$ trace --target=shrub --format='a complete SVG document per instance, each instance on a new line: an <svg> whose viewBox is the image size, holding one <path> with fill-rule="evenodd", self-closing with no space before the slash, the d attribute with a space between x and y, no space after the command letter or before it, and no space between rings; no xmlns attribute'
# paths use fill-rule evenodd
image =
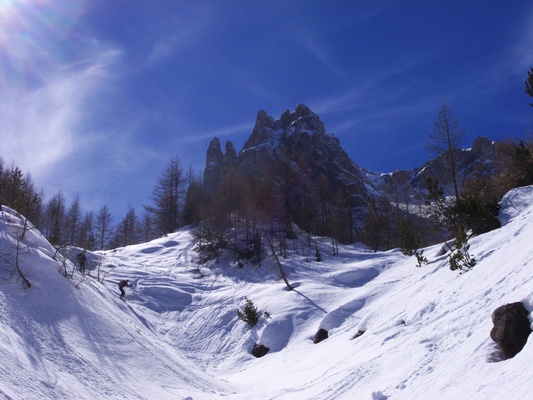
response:
<svg viewBox="0 0 533 400"><path fill-rule="evenodd" d="M252 327L256 325L259 319L257 307L255 305L250 299L246 298L245 304L241 309L237 311L237 315L239 319L248 324Z"/></svg>
<svg viewBox="0 0 533 400"><path fill-rule="evenodd" d="M197 243L197 250L202 252L203 261L206 261L219 258L227 247L227 244L223 237L219 235L206 223L201 226L199 230L194 233L195 238Z"/></svg>
<svg viewBox="0 0 533 400"><path fill-rule="evenodd" d="M498 219L499 207L498 203L495 200L486 198L478 194L468 194L470 195L465 195L458 199L453 207L453 210L456 215L460 226L467 230L471 230L473 235L478 235L501 227Z"/></svg>
<svg viewBox="0 0 533 400"><path fill-rule="evenodd" d="M428 262L427 258L424 256L423 251L424 250L418 249L417 249L414 254L417 260L417 267L421 267L423 263L424 264L427 264Z"/></svg>
<svg viewBox="0 0 533 400"><path fill-rule="evenodd" d="M423 254L423 250L419 249L420 239L416 236L414 228L412 224L402 219L400 222L399 238L400 240L400 250L404 255L409 256L415 256L417 260L417 266L420 267L424 264L427 264L427 258Z"/></svg>
<svg viewBox="0 0 533 400"><path fill-rule="evenodd" d="M413 225L405 220L401 219L399 227L399 233L400 249L403 254L407 256L414 256L419 246L419 240L415 234Z"/></svg>
<svg viewBox="0 0 533 400"><path fill-rule="evenodd" d="M463 271L467 271L476 265L476 261L474 257L469 254L469 250L470 246L468 243L468 236L466 232L461 228L457 233L456 237L455 248L452 252L449 257L450 263L450 268L452 271L458 269Z"/></svg>

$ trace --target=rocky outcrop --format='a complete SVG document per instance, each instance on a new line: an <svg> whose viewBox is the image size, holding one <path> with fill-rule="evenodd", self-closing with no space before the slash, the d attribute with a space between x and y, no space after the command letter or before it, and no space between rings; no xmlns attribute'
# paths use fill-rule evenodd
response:
<svg viewBox="0 0 533 400"><path fill-rule="evenodd" d="M223 175L224 171L234 167L237 158L237 154L231 141L227 141L225 147L225 152L222 154L220 140L216 137L211 140L211 141L208 147L206 158L206 165L204 171L203 182L204 180L204 188L208 191L215 190Z"/></svg>
<svg viewBox="0 0 533 400"><path fill-rule="evenodd" d="M204 171L204 186L208 191L215 187L220 178L223 159L223 154L220 145L220 141L217 137L213 138L208 147L206 158L206 165Z"/></svg>
<svg viewBox="0 0 533 400"><path fill-rule="evenodd" d="M525 345L529 336L532 331L530 326L530 322L528 317L529 313L521 302L516 302L501 306L495 309L492 315L492 320L494 325L490 333L491 337L498 346L500 350L503 359L511 358L520 352Z"/></svg>
<svg viewBox="0 0 533 400"><path fill-rule="evenodd" d="M397 198L401 203L424 204L427 178L435 180L442 186L446 194L450 195L454 194L451 178L451 174L446 151L437 157L428 161L421 167L410 170L402 170L380 175L369 171L366 173L374 177L373 181L377 191L384 194L390 202L395 202ZM459 191L464 194L465 188L469 187L470 192L475 192L478 186L481 191L492 176L505 174L504 164L509 162L510 152L508 144L492 141L485 137L479 137L474 140L471 148L463 149L458 152L456 157Z"/></svg>

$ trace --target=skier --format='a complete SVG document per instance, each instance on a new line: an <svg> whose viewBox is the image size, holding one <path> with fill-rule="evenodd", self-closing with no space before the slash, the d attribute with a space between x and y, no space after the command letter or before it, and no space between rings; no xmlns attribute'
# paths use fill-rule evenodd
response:
<svg viewBox="0 0 533 400"><path fill-rule="evenodd" d="M129 280L123 280L119 282L118 285L119 288L121 293L120 297L121 299L124 298L125 294L124 286L125 287L132 287L131 283L129 283Z"/></svg>
<svg viewBox="0 0 533 400"><path fill-rule="evenodd" d="M86 251L85 248L82 252L77 255L77 259L79 263L80 267L79 269L82 274L85 274L85 268L87 260L86 255Z"/></svg>

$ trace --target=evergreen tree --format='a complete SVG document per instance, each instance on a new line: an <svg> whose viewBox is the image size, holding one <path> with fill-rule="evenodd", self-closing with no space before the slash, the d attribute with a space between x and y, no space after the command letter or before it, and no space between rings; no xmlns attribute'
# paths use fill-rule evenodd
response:
<svg viewBox="0 0 533 400"><path fill-rule="evenodd" d="M455 204L453 207L453 211L457 218L460 227L462 227L466 230L471 231L473 235L477 235L491 231L500 227L500 223L498 219L499 205L497 201L482 196L476 193L462 196Z"/></svg>
<svg viewBox="0 0 533 400"><path fill-rule="evenodd" d="M258 310L254 303L250 299L246 298L245 305L239 310L237 310L237 314L238 318L244 322L248 323L251 327L255 326L259 320Z"/></svg>
<svg viewBox="0 0 533 400"><path fill-rule="evenodd" d="M520 140L519 144L515 146L515 151L513 159L515 169L517 177L515 178L517 186L524 186L529 185L533 183L533 157L530 148L532 147L530 142L528 147L525 145L523 140Z"/></svg>
<svg viewBox="0 0 533 400"><path fill-rule="evenodd" d="M416 250L418 250L420 242L420 239L416 236L414 226L410 222L403 219L400 219L399 233L400 247L401 252L405 255L410 256L414 255Z"/></svg>

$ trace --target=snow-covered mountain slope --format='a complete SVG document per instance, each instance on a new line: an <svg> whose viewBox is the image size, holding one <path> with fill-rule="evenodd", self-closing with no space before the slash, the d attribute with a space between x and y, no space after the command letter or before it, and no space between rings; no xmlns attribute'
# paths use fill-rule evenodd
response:
<svg viewBox="0 0 533 400"><path fill-rule="evenodd" d="M259 267L245 266L242 270L226 259L198 268L190 231L184 230L149 243L89 256L91 275L84 278L77 271L70 280L58 272L63 264L52 259L55 250L34 229L20 242L19 263L33 287L25 289L12 273L17 242L23 221L8 209L0 216L0 356L0 397L11 399L215 399L413 399L528 399L533 389L532 337L517 357L495 363L495 347L489 336L492 311L500 305L521 300L531 314L533 298L531 238L533 234L533 187L512 190L502 201L502 228L472 239L471 252L479 262L471 271L461 274L449 270L446 256L439 256L440 245L424 249L430 263L418 269L414 258L407 258L397 250L373 253L360 246L340 247L340 255L332 256L329 239L319 239L322 262L302 254L302 240L287 259L281 259L294 290L288 291L270 258ZM262 311L259 323L251 329L235 315L247 297ZM125 302L118 298L117 281L131 279ZM270 352L260 359L250 355L255 343L270 347ZM329 331L329 338L316 345L312 340L319 327ZM102 284L97 279L98 258L102 258L100 277L107 273ZM67 271L75 267L67 262Z"/></svg>

